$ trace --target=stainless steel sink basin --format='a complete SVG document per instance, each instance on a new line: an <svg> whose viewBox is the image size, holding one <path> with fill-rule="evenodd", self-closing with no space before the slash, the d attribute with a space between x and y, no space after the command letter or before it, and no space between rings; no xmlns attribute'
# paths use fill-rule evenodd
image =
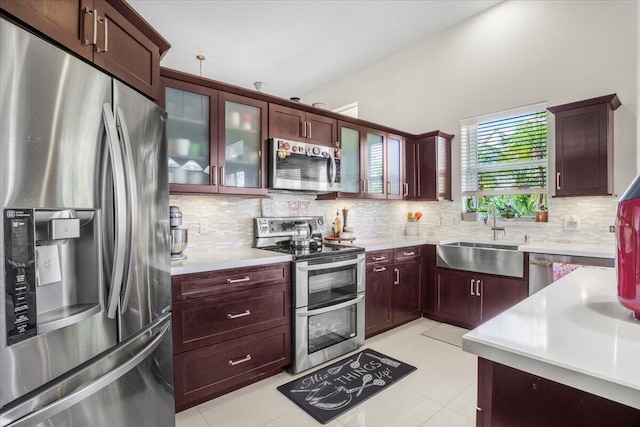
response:
<svg viewBox="0 0 640 427"><path fill-rule="evenodd" d="M437 246L436 266L440 267L475 272L493 274L514 277L524 277L524 253L517 250L517 246L511 245L488 243L460 242L445 244L441 244Z"/></svg>

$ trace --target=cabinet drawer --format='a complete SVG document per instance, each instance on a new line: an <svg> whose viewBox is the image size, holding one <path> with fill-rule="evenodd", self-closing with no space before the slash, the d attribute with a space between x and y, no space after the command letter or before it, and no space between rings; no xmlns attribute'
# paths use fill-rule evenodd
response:
<svg viewBox="0 0 640 427"><path fill-rule="evenodd" d="M173 301L217 295L253 288L257 285L281 284L290 282L290 263L280 263L253 267L215 271L175 276L172 277L172 291Z"/></svg>
<svg viewBox="0 0 640 427"><path fill-rule="evenodd" d="M266 331L180 354L174 357L175 390L176 410L180 411L211 398L216 397L250 383L269 373L288 365L291 361L290 326L286 325Z"/></svg>
<svg viewBox="0 0 640 427"><path fill-rule="evenodd" d="M393 262L393 252L392 248L387 250L381 250L369 252L366 253L366 264L381 263L389 263Z"/></svg>
<svg viewBox="0 0 640 427"><path fill-rule="evenodd" d="M263 286L253 289L226 294L219 296L208 297L178 302L173 304L174 338L174 354L227 340L241 336L290 323L291 306L290 301L290 283L277 285Z"/></svg>
<svg viewBox="0 0 640 427"><path fill-rule="evenodd" d="M422 246L418 245L416 246L411 246L402 248L398 248L394 249L394 263L418 259L422 256Z"/></svg>

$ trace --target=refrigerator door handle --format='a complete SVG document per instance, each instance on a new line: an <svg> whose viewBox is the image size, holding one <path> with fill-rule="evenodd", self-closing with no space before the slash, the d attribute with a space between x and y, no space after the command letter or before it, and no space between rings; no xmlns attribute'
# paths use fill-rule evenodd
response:
<svg viewBox="0 0 640 427"><path fill-rule="evenodd" d="M134 281L134 268L135 256L137 252L136 243L137 239L135 237L137 233L138 213L136 208L138 205L137 182L134 170L133 151L129 133L124 115L121 109L117 106L116 111L116 124L120 133L120 137L126 181L128 209L127 226L128 253L126 257L126 261L124 277L124 288L121 303L121 312L123 313L127 310L132 284Z"/></svg>
<svg viewBox="0 0 640 427"><path fill-rule="evenodd" d="M135 368L155 350L171 327L170 319L162 328L160 332L141 350L129 360L83 387L21 418L7 425L6 427L31 427L49 419L108 386ZM26 401L21 406L29 405L29 401ZM38 399L37 395L34 399Z"/></svg>
<svg viewBox="0 0 640 427"><path fill-rule="evenodd" d="M110 104L103 104L103 121L104 119L109 155L110 153L113 179L115 200L114 201L115 243L111 276L111 281L108 298L107 315L110 318L115 318L117 308L120 301L120 293L124 276L127 248L127 233L126 218L127 212L125 175L123 157L117 135L118 135L115 120L112 113Z"/></svg>

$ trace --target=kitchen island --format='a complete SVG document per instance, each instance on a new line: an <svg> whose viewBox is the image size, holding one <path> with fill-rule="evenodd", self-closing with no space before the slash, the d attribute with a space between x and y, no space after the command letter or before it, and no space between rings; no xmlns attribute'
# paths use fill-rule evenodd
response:
<svg viewBox="0 0 640 427"><path fill-rule="evenodd" d="M517 419L519 425L597 425L605 419L607 425L640 425L640 322L617 302L615 269L601 268L584 268L575 271L463 336L463 350L479 356L478 407L478 426L509 425Z"/></svg>

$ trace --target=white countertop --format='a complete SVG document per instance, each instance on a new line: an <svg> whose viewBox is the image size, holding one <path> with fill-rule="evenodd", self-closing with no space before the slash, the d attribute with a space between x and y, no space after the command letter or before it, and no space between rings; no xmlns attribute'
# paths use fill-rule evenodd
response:
<svg viewBox="0 0 640 427"><path fill-rule="evenodd" d="M615 243L606 244L584 243L577 243L541 242L539 243L530 243L519 246L518 249L524 252L551 254L578 256L601 258L615 258L616 252L616 248Z"/></svg>
<svg viewBox="0 0 640 427"><path fill-rule="evenodd" d="M270 251L251 248L226 248L204 251L186 251L187 259L179 261L171 261L171 274L175 275L188 274L209 271L260 265L283 262L288 262L292 260L292 256Z"/></svg>
<svg viewBox="0 0 640 427"><path fill-rule="evenodd" d="M631 312L618 303L616 293L617 285L615 269L603 268L589 268L576 270L463 336L463 349L486 359L546 378L635 408L640 409L640 321L635 319Z"/></svg>
<svg viewBox="0 0 640 427"><path fill-rule="evenodd" d="M341 244L364 247L366 251L373 251L425 244L432 245L450 243L458 241L497 243L516 245L520 251L566 255L588 256L602 258L615 258L615 246L603 244L562 243L546 242L525 244L508 240L500 240L496 242L488 240L469 239L457 236L411 236L401 235L392 237L380 237L356 239L353 243L342 242ZM222 248L206 251L186 251L187 259L182 261L171 261L171 274L175 275L217 270L291 261L291 256L253 248Z"/></svg>

